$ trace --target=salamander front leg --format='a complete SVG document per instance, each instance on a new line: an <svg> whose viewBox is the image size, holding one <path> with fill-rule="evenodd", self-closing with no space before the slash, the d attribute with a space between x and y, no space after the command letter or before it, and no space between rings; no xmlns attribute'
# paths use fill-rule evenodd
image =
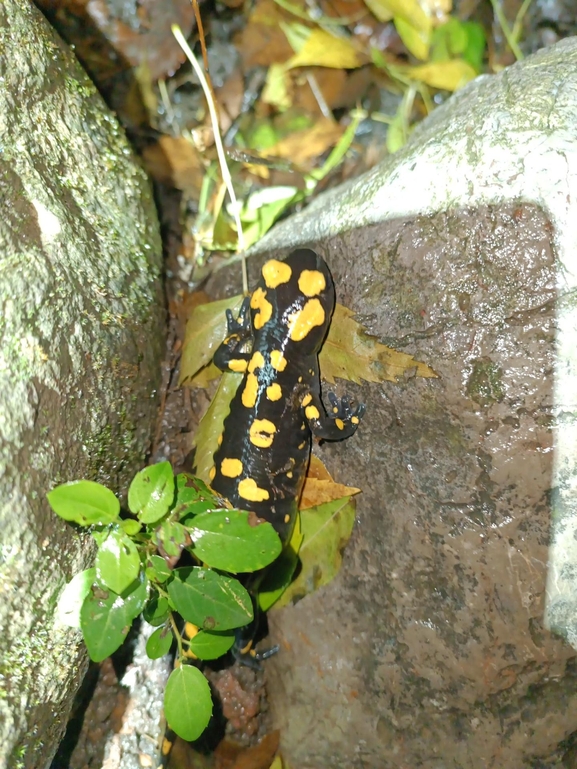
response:
<svg viewBox="0 0 577 769"><path fill-rule="evenodd" d="M232 371L242 373L246 370L251 353L241 350L252 338L252 330L249 313L250 303L250 297L246 297L243 301L236 320L229 308L226 312L227 324L227 336L215 352L213 359L214 364L222 371Z"/></svg>

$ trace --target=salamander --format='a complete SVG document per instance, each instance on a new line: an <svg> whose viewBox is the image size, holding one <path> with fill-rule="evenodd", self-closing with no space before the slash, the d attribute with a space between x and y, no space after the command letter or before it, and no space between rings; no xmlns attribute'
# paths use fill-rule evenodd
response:
<svg viewBox="0 0 577 769"><path fill-rule="evenodd" d="M211 486L235 507L251 511L272 524L284 545L290 539L309 460L312 436L333 441L347 438L355 432L364 412L364 404L354 405L349 397L338 398L329 392L330 411L328 415L321 399L318 354L328 331L335 304L334 284L327 265L322 257L310 249L297 249L282 260L271 259L263 265L259 282L251 296L245 299L236 319L227 310L227 336L214 354L214 362L221 371L243 372L243 378L232 401L210 472Z"/></svg>

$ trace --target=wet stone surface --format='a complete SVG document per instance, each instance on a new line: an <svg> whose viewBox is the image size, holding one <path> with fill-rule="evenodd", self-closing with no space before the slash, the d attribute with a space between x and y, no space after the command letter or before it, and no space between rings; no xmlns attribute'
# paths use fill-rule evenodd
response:
<svg viewBox="0 0 577 769"><path fill-rule="evenodd" d="M495 767L563 766L577 722L575 651L542 626L550 515L556 264L548 219L537 206L510 204L394 221L333 238L317 247L327 254L338 291L338 301L354 310L379 340L430 365L439 377L345 388L367 404L367 416L354 440L321 448L322 457L339 481L362 487L356 527L345 553L343 570L333 583L269 619L274 637L283 651L268 667L272 707L289 760L304 769L328 766L388 769L421 766L433 769Z"/></svg>

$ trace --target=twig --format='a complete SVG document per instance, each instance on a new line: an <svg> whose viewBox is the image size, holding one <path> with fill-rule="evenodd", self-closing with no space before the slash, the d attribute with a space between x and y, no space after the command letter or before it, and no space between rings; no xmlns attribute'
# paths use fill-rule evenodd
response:
<svg viewBox="0 0 577 769"><path fill-rule="evenodd" d="M246 265L244 236L240 219L240 210L234 190L230 173L228 167L220 133L217 112L212 94L203 71L178 25L174 24L171 27L172 32L191 64L198 78L203 89L209 110L214 134L215 143L223 180L226 186L231 202L238 235L238 248L241 256L242 272L243 293L248 295L248 282Z"/></svg>

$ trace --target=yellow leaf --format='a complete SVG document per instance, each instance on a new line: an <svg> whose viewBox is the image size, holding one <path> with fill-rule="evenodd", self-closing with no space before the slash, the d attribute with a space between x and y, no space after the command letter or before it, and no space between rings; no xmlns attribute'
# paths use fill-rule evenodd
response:
<svg viewBox="0 0 577 769"><path fill-rule="evenodd" d="M398 33L402 41L408 50L418 59L424 60L428 59L431 39L431 29L425 30L414 26L408 22L403 17L399 16L394 18L394 23Z"/></svg>
<svg viewBox="0 0 577 769"><path fill-rule="evenodd" d="M367 6L377 18L380 21L388 21L393 17L400 17L414 28L422 31L428 34L431 28L431 20L429 16L422 7L418 0L364 0Z"/></svg>
<svg viewBox="0 0 577 769"><path fill-rule="evenodd" d="M328 335L320 354L319 359L322 377L331 384L338 377L359 383L363 380L374 382L387 381L395 382L407 372L414 370L416 376L435 379L438 375L429 366L416 360L410 355L400 352L381 344L374 338L365 333L360 324L354 320L352 311L337 303Z"/></svg>
<svg viewBox="0 0 577 769"><path fill-rule="evenodd" d="M452 91L456 90L475 78L477 74L471 65L460 59L453 59L453 60L430 63L408 68L404 70L409 77L422 82L432 87L445 90Z"/></svg>
<svg viewBox="0 0 577 769"><path fill-rule="evenodd" d="M359 67L361 63L358 52L351 42L346 38L337 37L321 28L313 29L301 48L285 65L287 69L304 66L321 66L342 69L350 69Z"/></svg>
<svg viewBox="0 0 577 769"><path fill-rule="evenodd" d="M179 385L190 384L199 371L211 361L215 351L226 336L226 309L231 309L235 315L234 309L240 306L241 296L237 296L223 300L196 306L187 321L181 363Z"/></svg>
<svg viewBox="0 0 577 769"><path fill-rule="evenodd" d="M292 106L292 96L289 90L290 83L287 74L286 64L273 63L269 67L265 84L262 94L262 100L267 104L274 106L280 111L285 111Z"/></svg>

